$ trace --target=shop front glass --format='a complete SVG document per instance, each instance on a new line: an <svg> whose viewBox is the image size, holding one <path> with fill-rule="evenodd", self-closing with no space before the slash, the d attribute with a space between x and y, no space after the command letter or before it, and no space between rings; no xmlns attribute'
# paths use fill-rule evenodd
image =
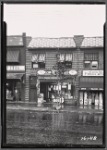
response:
<svg viewBox="0 0 107 150"><path fill-rule="evenodd" d="M75 97L75 86L72 84L68 82L59 83L49 82L45 83L41 82L40 85L40 93L42 93L45 100L48 101L57 102L59 98L60 100L60 97L63 102L65 101L63 100L73 100Z"/></svg>
<svg viewBox="0 0 107 150"><path fill-rule="evenodd" d="M14 100L18 101L21 100L21 85L20 81L14 80L8 80L6 83L6 100L11 100L16 101Z"/></svg>
<svg viewBox="0 0 107 150"><path fill-rule="evenodd" d="M83 106L93 106L97 109L103 109L103 91L80 91L80 105Z"/></svg>

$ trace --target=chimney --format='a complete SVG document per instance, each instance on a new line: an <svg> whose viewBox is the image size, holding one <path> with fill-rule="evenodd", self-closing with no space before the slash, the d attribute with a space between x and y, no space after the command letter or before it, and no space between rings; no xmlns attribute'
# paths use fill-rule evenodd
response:
<svg viewBox="0 0 107 150"><path fill-rule="evenodd" d="M24 33L22 34L24 47L26 47L26 33Z"/></svg>
<svg viewBox="0 0 107 150"><path fill-rule="evenodd" d="M77 47L77 48L81 48L80 47L82 44L84 37L83 35L74 35L74 39L73 37L75 43Z"/></svg>

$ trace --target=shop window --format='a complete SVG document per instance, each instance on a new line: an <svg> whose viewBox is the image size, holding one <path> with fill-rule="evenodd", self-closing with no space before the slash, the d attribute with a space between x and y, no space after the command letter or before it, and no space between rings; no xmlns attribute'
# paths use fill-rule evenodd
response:
<svg viewBox="0 0 107 150"><path fill-rule="evenodd" d="M36 54L32 56L32 68L35 69L41 68L45 68L45 54Z"/></svg>
<svg viewBox="0 0 107 150"><path fill-rule="evenodd" d="M21 99L21 85L20 81L15 81L9 80L11 81L6 82L6 99L9 100L13 100L20 101Z"/></svg>
<svg viewBox="0 0 107 150"><path fill-rule="evenodd" d="M12 81L12 83L8 83L7 81L6 86L6 99L9 100L13 100L14 98L13 92L13 88L14 86Z"/></svg>

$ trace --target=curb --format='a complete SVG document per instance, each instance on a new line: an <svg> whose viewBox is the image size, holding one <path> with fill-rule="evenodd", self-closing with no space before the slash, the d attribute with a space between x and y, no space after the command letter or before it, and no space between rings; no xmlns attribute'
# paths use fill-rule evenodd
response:
<svg viewBox="0 0 107 150"><path fill-rule="evenodd" d="M48 112L73 112L71 113L76 112L90 114L103 114L103 111L95 111L89 110L91 111L85 110L81 109L83 110L79 109L78 111L77 109L73 110L63 110L59 109L61 110L51 109L47 107L48 108L34 108L20 107L11 107L7 106L7 110L24 110L22 111L27 110L32 111L36 111L45 112L43 111Z"/></svg>

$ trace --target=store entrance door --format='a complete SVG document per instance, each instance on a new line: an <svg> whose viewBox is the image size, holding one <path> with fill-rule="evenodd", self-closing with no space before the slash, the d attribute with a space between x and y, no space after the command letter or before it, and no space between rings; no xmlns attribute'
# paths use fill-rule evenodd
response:
<svg viewBox="0 0 107 150"><path fill-rule="evenodd" d="M40 93L42 93L45 101L48 102L50 101L49 88L50 82L41 82L40 85Z"/></svg>

